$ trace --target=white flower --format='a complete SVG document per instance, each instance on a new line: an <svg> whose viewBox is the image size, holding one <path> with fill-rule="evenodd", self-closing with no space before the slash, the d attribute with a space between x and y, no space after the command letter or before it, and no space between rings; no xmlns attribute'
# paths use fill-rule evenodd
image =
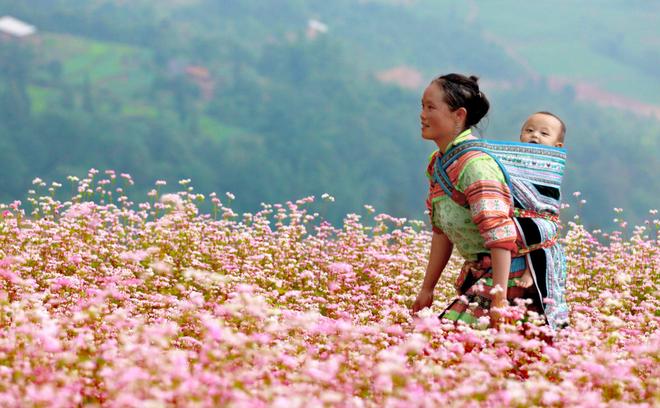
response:
<svg viewBox="0 0 660 408"><path fill-rule="evenodd" d="M321 197L324 201L330 202L334 202L335 200L335 198L327 193L323 193Z"/></svg>
<svg viewBox="0 0 660 408"><path fill-rule="evenodd" d="M183 208L183 203L181 197L177 194L165 194L160 198L160 202L167 205L169 204L170 205L175 209L179 210Z"/></svg>
<svg viewBox="0 0 660 408"><path fill-rule="evenodd" d="M424 319L425 318L429 318L435 315L434 311L431 308L427 307L425 308L424 308L417 313L417 316Z"/></svg>

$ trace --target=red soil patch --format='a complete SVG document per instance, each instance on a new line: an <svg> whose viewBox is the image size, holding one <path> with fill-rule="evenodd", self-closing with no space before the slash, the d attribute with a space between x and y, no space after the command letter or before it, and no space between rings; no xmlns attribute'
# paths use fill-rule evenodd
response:
<svg viewBox="0 0 660 408"><path fill-rule="evenodd" d="M419 90L424 83L424 79L421 73L417 70L413 68L405 66L400 66L376 73L376 78L382 82L395 84L403 88L414 90Z"/></svg>
<svg viewBox="0 0 660 408"><path fill-rule="evenodd" d="M648 116L653 116L660 121L660 106L642 102L638 100L607 91L585 81L576 81L558 77L552 76L548 78L548 84L551 90L557 91L568 85L573 87L575 91L576 99L580 101L592 102L603 107L608 107L631 112L639 115Z"/></svg>

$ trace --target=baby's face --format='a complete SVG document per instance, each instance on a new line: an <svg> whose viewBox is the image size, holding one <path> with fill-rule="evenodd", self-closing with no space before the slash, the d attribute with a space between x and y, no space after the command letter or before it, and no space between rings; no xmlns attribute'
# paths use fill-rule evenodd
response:
<svg viewBox="0 0 660 408"><path fill-rule="evenodd" d="M561 129L561 122L556 118L550 115L537 113L530 116L523 125L520 136L520 141L526 143L533 143L557 147L563 147L563 143L560 141Z"/></svg>

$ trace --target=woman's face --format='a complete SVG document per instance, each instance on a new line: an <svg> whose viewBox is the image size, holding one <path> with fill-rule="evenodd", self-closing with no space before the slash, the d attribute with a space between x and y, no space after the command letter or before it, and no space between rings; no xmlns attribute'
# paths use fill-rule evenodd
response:
<svg viewBox="0 0 660 408"><path fill-rule="evenodd" d="M458 123L455 111L453 112L444 100L444 92L436 83L431 83L424 91L421 103L422 107L420 115L421 125L421 134L424 139L437 141L446 140L451 140L455 135Z"/></svg>

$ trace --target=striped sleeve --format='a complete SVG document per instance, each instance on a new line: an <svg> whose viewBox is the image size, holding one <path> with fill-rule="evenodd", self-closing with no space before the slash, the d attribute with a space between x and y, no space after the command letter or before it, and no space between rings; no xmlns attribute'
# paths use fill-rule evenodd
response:
<svg viewBox="0 0 660 408"><path fill-rule="evenodd" d="M485 241L485 248L502 248L514 252L518 249L516 243L518 234L513 219L513 209L511 195L501 170L495 161L488 154L483 153L471 158L464 166L459 176L457 187L465 195L471 211L471 217Z"/></svg>

